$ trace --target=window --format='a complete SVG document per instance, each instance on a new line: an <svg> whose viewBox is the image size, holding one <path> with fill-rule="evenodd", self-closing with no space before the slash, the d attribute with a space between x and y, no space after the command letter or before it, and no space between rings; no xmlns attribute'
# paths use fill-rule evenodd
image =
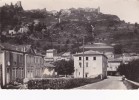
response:
<svg viewBox="0 0 139 100"><path fill-rule="evenodd" d="M36 56L36 63L38 63L38 58Z"/></svg>
<svg viewBox="0 0 139 100"><path fill-rule="evenodd" d="M36 58L37 57L33 56L33 63L36 63Z"/></svg>
<svg viewBox="0 0 139 100"><path fill-rule="evenodd" d="M40 64L40 58L38 56L38 64Z"/></svg>
<svg viewBox="0 0 139 100"><path fill-rule="evenodd" d="M88 67L88 62L86 62L86 67Z"/></svg>
<svg viewBox="0 0 139 100"><path fill-rule="evenodd" d="M13 68L12 71L12 80L15 80L16 78L16 68Z"/></svg>
<svg viewBox="0 0 139 100"><path fill-rule="evenodd" d="M17 68L16 71L16 78L21 78L21 75L20 68Z"/></svg>
<svg viewBox="0 0 139 100"><path fill-rule="evenodd" d="M82 67L82 63L80 62L79 61L79 66Z"/></svg>
<svg viewBox="0 0 139 100"><path fill-rule="evenodd" d="M37 63L37 57L35 57L35 63Z"/></svg>
<svg viewBox="0 0 139 100"><path fill-rule="evenodd" d="M79 57L79 60L81 60L81 57Z"/></svg>
<svg viewBox="0 0 139 100"><path fill-rule="evenodd" d="M86 57L86 60L88 60L88 57Z"/></svg>
<svg viewBox="0 0 139 100"><path fill-rule="evenodd" d="M88 77L88 73L85 73L85 77L87 78Z"/></svg>
<svg viewBox="0 0 139 100"><path fill-rule="evenodd" d="M23 65L23 55L19 55L19 62L22 67Z"/></svg>
<svg viewBox="0 0 139 100"><path fill-rule="evenodd" d="M93 57L93 60L96 60L96 57Z"/></svg>
<svg viewBox="0 0 139 100"><path fill-rule="evenodd" d="M40 64L42 64L42 58L40 58Z"/></svg>
<svg viewBox="0 0 139 100"><path fill-rule="evenodd" d="M34 57L32 55L31 59L31 63L34 63Z"/></svg>
<svg viewBox="0 0 139 100"><path fill-rule="evenodd" d="M17 63L15 62L17 61L14 61L14 65L15 67Z"/></svg>
<svg viewBox="0 0 139 100"><path fill-rule="evenodd" d="M24 75L24 69L22 67L21 72L21 76L23 79Z"/></svg>

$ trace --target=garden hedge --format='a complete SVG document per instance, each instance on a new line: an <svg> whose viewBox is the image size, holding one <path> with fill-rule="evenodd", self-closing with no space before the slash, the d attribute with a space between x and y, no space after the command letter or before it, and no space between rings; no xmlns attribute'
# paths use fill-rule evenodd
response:
<svg viewBox="0 0 139 100"><path fill-rule="evenodd" d="M91 83L95 82L100 81L100 78L96 77L98 78L72 78L68 79L64 78L58 78L44 79L38 79L30 80L28 83L28 89L70 89L76 87L77 87Z"/></svg>

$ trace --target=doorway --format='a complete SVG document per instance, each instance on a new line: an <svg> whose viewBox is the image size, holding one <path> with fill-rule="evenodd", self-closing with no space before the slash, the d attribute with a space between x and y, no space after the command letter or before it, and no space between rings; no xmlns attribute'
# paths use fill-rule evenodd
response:
<svg viewBox="0 0 139 100"><path fill-rule="evenodd" d="M88 76L88 73L85 73L85 78L89 77Z"/></svg>

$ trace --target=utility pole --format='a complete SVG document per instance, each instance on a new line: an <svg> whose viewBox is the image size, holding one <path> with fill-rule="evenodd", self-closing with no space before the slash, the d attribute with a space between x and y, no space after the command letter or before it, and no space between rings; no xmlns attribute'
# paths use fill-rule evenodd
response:
<svg viewBox="0 0 139 100"><path fill-rule="evenodd" d="M84 35L83 37L83 79L84 77Z"/></svg>

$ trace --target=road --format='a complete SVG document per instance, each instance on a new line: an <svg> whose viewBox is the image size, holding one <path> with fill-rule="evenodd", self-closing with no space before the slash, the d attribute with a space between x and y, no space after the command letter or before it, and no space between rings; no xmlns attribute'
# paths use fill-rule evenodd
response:
<svg viewBox="0 0 139 100"><path fill-rule="evenodd" d="M111 76L106 79L102 80L102 81L90 84L76 88L74 89L102 89L115 90L126 90L127 88L126 87L121 80L121 77Z"/></svg>

